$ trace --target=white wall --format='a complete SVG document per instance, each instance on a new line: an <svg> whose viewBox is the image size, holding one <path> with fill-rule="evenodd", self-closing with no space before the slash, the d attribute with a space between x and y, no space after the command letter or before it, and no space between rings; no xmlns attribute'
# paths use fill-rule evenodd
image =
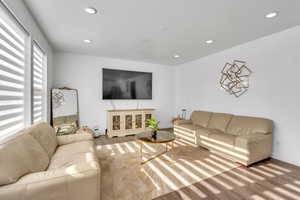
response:
<svg viewBox="0 0 300 200"><path fill-rule="evenodd" d="M78 89L79 97L79 109L81 125L87 125L92 128L98 126L103 131L106 127L106 110L113 109L113 108L120 109L152 108L156 109L156 117L161 121L160 128L171 127L171 120L173 112L173 67L147 63L123 60L98 57L65 53L57 53L55 56L54 81L55 87L68 87ZM102 100L102 68L120 69L138 71L153 72L153 100L115 100L111 101L107 100Z"/></svg>
<svg viewBox="0 0 300 200"><path fill-rule="evenodd" d="M220 112L225 112L245 115L265 117L274 120L275 125L274 138L274 150L273 157L289 162L300 165L300 158L298 154L300 150L300 85L299 81L300 77L300 26L256 40L195 61L176 67L175 74L175 113L179 112L181 108L187 108L189 112L196 109ZM250 88L248 92L242 96L238 98L229 95L220 89L219 80L221 76L220 72L226 62L232 62L234 59L246 61L250 69L254 72L250 78ZM212 45L219 45L216 43Z"/></svg>
<svg viewBox="0 0 300 200"><path fill-rule="evenodd" d="M13 14L23 26L31 36L32 39L35 40L47 55L47 65L48 67L47 72L48 80L47 84L48 90L48 97L47 116L48 121L50 118L50 89L52 86L53 82L52 78L53 70L53 51L47 39L41 31L34 19L31 15L24 3L23 0L3 0L4 4L11 10Z"/></svg>

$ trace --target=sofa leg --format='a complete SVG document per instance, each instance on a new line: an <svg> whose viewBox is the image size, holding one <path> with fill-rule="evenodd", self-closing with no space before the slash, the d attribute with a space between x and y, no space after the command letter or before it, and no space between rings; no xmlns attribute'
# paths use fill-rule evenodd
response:
<svg viewBox="0 0 300 200"><path fill-rule="evenodd" d="M255 165L266 162L270 161L270 160L273 158L269 157L264 159L251 164L248 166L247 165L248 168Z"/></svg>
<svg viewBox="0 0 300 200"><path fill-rule="evenodd" d="M246 165L239 162L236 162L236 164L242 167L246 168L250 167Z"/></svg>
<svg viewBox="0 0 300 200"><path fill-rule="evenodd" d="M209 151L209 152L211 151L207 148L200 146L198 146L204 150Z"/></svg>

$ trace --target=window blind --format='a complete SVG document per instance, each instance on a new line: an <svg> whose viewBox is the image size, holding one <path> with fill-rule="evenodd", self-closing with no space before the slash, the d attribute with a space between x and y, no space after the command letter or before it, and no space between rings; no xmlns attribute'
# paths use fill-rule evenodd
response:
<svg viewBox="0 0 300 200"><path fill-rule="evenodd" d="M44 76L45 64L45 60L46 56L45 55L39 46L35 43L34 42L33 47L32 63L33 65L33 123L38 123L44 121L45 121L45 101L46 93L44 80L45 80Z"/></svg>
<svg viewBox="0 0 300 200"><path fill-rule="evenodd" d="M13 21L7 13L2 11L0 6L0 76L0 138L4 137L8 135L13 134L17 132L24 127L25 123L24 116L24 98L25 62L25 40L28 34L18 26L17 22Z"/></svg>

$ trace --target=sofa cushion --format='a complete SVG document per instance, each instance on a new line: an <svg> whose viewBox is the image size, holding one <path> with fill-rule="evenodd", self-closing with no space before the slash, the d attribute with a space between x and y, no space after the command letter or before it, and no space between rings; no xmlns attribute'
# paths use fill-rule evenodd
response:
<svg viewBox="0 0 300 200"><path fill-rule="evenodd" d="M202 136L203 138L203 136L207 138L208 138L208 137L210 133L210 129L206 128L202 128L204 127L197 129L196 135Z"/></svg>
<svg viewBox="0 0 300 200"><path fill-rule="evenodd" d="M52 158L50 163L49 168L50 169L57 166L64 166L65 164L70 162L70 160L77 158L77 155L83 154L81 155L86 155L91 154L89 153L95 154L94 143L93 141L83 141L81 142L73 143L65 145L59 146L56 151Z"/></svg>
<svg viewBox="0 0 300 200"><path fill-rule="evenodd" d="M211 131L209 135L209 139L210 138L212 142L225 146L228 146L229 145L233 147L235 143L236 136L224 133L225 132L217 131Z"/></svg>
<svg viewBox="0 0 300 200"><path fill-rule="evenodd" d="M245 135L249 135L255 133L261 133L263 134L272 132L273 126L273 125L272 121L267 119L261 118L250 117L242 116L233 116L233 117L228 126L226 130L227 133L234 135L240 135L244 136Z"/></svg>
<svg viewBox="0 0 300 200"><path fill-rule="evenodd" d="M28 173L36 172L45 170L48 166L49 160L48 156L44 150L36 140L30 135L22 133L22 134L0 145L0 185L10 184L15 182L22 176Z"/></svg>
<svg viewBox="0 0 300 200"><path fill-rule="evenodd" d="M53 156L53 157L57 157L59 156L63 157L68 156L72 154L82 153L91 152L95 152L94 146L94 142L92 141L82 141L80 142L72 143L64 145L59 146Z"/></svg>
<svg viewBox="0 0 300 200"><path fill-rule="evenodd" d="M221 131L225 132L226 129L229 123L233 116L234 115L222 113L213 113L209 121L208 128L217 129Z"/></svg>
<svg viewBox="0 0 300 200"><path fill-rule="evenodd" d="M208 124L212 113L211 112L201 111L194 111L191 116L191 121L192 119L193 124L198 125L203 127L207 127Z"/></svg>
<svg viewBox="0 0 300 200"><path fill-rule="evenodd" d="M76 165L81 163L85 163L94 162L95 160L99 160L95 157L95 153L91 152L84 152L80 153L70 154L67 156L63 156L63 154L55 156L52 158L49 166L48 169L49 170L57 169L71 167L69 166Z"/></svg>
<svg viewBox="0 0 300 200"><path fill-rule="evenodd" d="M42 123L35 125L24 131L27 133L33 136L40 144L44 149L48 155L49 158L51 158L56 149L57 145L58 145L57 142L55 131L49 124L45 123Z"/></svg>

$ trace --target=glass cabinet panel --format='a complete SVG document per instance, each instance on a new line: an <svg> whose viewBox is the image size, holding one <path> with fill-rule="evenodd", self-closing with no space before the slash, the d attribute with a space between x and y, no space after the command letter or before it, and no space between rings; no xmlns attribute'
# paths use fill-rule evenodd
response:
<svg viewBox="0 0 300 200"><path fill-rule="evenodd" d="M152 115L150 114L145 114L145 127L148 127L149 125L148 119L151 119L152 117Z"/></svg>
<svg viewBox="0 0 300 200"><path fill-rule="evenodd" d="M135 127L136 129L141 128L142 128L142 114L136 114L135 117Z"/></svg>
<svg viewBox="0 0 300 200"><path fill-rule="evenodd" d="M133 117L130 113L130 115L125 115L125 129L132 129L133 127Z"/></svg>
<svg viewBox="0 0 300 200"><path fill-rule="evenodd" d="M115 130L120 130L121 128L121 120L119 119L121 119L120 115L114 115L112 118L112 129Z"/></svg>

